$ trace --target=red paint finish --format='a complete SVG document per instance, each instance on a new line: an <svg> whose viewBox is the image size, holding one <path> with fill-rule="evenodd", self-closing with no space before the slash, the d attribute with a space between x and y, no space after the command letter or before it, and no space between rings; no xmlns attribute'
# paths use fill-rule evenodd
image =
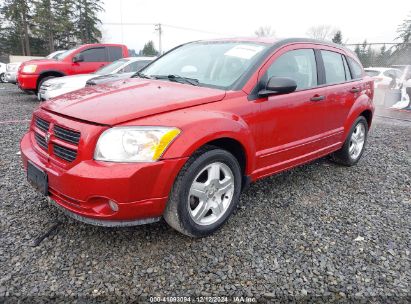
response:
<svg viewBox="0 0 411 304"><path fill-rule="evenodd" d="M252 181L300 165L338 150L342 145L354 120L365 111L374 112L373 98L373 81L367 77L331 85L322 84L318 87L288 94L259 97L250 95L272 62L286 51L304 48L331 50L355 59L352 54L331 46L318 43L290 43L272 51L261 63L241 89L233 91L226 91L172 82L146 79L131 79L101 86L87 88L43 104L33 115L52 123L50 129L55 124L80 132L81 136L77 147L58 140L51 131L50 142L59 144L77 151L77 159L70 163L56 157L50 147L47 152L36 143L34 133L45 134L31 122L30 130L23 138L21 144L23 163L31 162L48 174L50 189L50 196L59 204L70 211L83 216L108 220L135 220L161 216L174 181L179 172L189 157L203 145L219 139L231 139L241 146L245 156L245 175L250 177ZM112 126L170 126L179 128L182 132L169 147L157 163L115 163L95 161L93 155L99 135ZM108 198L119 204L119 211L115 212L108 208ZM311 97L325 96L324 100L312 102ZM351 88L359 88L358 92L351 92Z"/></svg>
<svg viewBox="0 0 411 304"><path fill-rule="evenodd" d="M128 57L128 51L127 46L115 44L87 44L78 48L63 59L62 60L46 59L26 61L20 65L17 80L20 88L24 90L36 90L42 76L51 74L52 73L62 76L80 74L91 73L113 61L108 54L107 47L117 47L121 49L122 57ZM77 55L85 51L96 49L97 48L105 48L106 58L105 60L100 60L97 62L73 62L73 58ZM34 73L24 73L23 70L26 65L38 65Z"/></svg>

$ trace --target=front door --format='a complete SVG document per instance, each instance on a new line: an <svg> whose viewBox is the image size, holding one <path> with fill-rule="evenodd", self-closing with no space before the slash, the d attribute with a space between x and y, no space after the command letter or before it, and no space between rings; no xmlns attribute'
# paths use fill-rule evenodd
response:
<svg viewBox="0 0 411 304"><path fill-rule="evenodd" d="M94 47L96 48L91 48L81 51L81 55L84 60L80 62L72 63L73 74L81 74L92 73L104 66L108 63L107 53L105 47Z"/></svg>
<svg viewBox="0 0 411 304"><path fill-rule="evenodd" d="M268 67L261 77L261 81L265 83L272 77L287 77L296 81L297 85L296 91L290 94L274 95L254 101L261 104L261 132L258 138L257 167L256 175L260 177L274 173L296 165L312 158L320 153L325 144L323 139L327 132L327 127L324 122L325 104L327 90L325 86L319 87L315 49L300 46L300 48L290 47L279 52L268 62Z"/></svg>

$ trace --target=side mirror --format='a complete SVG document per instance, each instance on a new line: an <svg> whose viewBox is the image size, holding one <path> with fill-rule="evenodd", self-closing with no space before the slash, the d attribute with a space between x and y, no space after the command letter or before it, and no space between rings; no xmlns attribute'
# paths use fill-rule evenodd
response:
<svg viewBox="0 0 411 304"><path fill-rule="evenodd" d="M285 77L271 77L268 81L265 89L259 91L259 96L263 97L278 94L285 94L290 93L295 91L297 87L297 84L293 79Z"/></svg>
<svg viewBox="0 0 411 304"><path fill-rule="evenodd" d="M73 63L83 62L84 60L84 58L82 54L76 54L73 58L73 60L72 58Z"/></svg>

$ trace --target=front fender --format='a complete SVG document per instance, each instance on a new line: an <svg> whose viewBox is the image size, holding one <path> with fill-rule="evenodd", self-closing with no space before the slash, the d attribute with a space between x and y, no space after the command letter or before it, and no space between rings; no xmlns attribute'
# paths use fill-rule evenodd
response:
<svg viewBox="0 0 411 304"><path fill-rule="evenodd" d="M246 166L245 171L247 175L253 171L255 166L254 160L255 156L255 145L251 131L247 123L240 117L231 113L215 111L189 110L181 111L180 115L184 115L184 124L179 126L182 131L166 151L162 158L171 158L188 157L201 147L214 140L226 138L232 139L238 142L243 148L246 158ZM158 124L163 125L171 125L178 126L165 117L169 115L165 115L163 118L159 118Z"/></svg>

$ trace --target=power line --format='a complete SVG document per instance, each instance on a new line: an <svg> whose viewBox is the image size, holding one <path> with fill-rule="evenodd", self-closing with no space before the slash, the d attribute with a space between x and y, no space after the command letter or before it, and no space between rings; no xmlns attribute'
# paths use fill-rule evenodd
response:
<svg viewBox="0 0 411 304"><path fill-rule="evenodd" d="M174 25L166 24L161 24L162 26L181 30L198 32L208 34L223 36L235 36L235 35L224 33L220 33L209 31L194 28L178 26ZM158 23L133 23L135 22L129 23L131 22L126 23L108 22L104 22L103 25L109 25L120 26L124 25L127 26L158 26Z"/></svg>

